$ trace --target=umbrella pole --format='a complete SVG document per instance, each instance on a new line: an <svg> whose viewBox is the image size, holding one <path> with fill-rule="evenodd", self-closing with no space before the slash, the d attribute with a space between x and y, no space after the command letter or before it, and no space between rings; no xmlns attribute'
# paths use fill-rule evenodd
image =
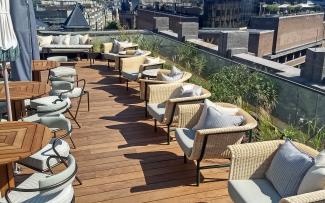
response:
<svg viewBox="0 0 325 203"><path fill-rule="evenodd" d="M3 71L4 81L5 89L6 101L7 105L7 109L9 121L10 121L14 120L12 118L12 113L10 97L9 87L8 80L8 73L6 65L6 62L4 62L2 63Z"/></svg>

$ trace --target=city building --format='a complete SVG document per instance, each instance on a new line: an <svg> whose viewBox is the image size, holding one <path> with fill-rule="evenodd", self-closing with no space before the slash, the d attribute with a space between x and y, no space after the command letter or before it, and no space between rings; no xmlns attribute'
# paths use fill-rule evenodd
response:
<svg viewBox="0 0 325 203"><path fill-rule="evenodd" d="M72 1L58 0L40 0L35 2L35 14L37 19L49 25L48 29L53 30L57 30L64 29L64 24L71 13L75 7L76 4L80 4L82 6L81 11L82 9L83 14L89 25L91 30L102 30L106 27L107 22L112 20L112 10L108 6L109 4L103 1L81 0Z"/></svg>
<svg viewBox="0 0 325 203"><path fill-rule="evenodd" d="M305 62L306 49L321 46L324 38L324 13L313 13L311 14L306 14L286 16L267 16L253 17L251 20L248 28L251 29L248 51L253 53L258 56L277 62L297 67Z"/></svg>

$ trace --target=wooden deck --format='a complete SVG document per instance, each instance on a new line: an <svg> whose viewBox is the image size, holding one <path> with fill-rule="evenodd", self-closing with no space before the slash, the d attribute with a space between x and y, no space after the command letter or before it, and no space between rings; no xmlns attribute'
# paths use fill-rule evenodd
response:
<svg viewBox="0 0 325 203"><path fill-rule="evenodd" d="M190 161L186 164L183 163L183 155L175 139L170 145L166 144L166 133L161 127L156 134L153 128L153 121L144 117L144 104L139 98L138 83L131 83L128 93L125 88L125 84L119 84L116 71L107 68L106 62L97 62L93 67L89 67L88 61L78 63L78 76L87 80L87 89L90 93L91 110L87 112L85 98L78 119L81 125L81 129L74 129L73 135L77 148L71 152L76 157L79 168L78 174L84 185L75 186L76 202L148 202L152 201L167 202L231 202L227 193L227 186L228 168L222 169L211 169L203 170L201 174L205 181L199 187L195 187L195 163Z"/></svg>

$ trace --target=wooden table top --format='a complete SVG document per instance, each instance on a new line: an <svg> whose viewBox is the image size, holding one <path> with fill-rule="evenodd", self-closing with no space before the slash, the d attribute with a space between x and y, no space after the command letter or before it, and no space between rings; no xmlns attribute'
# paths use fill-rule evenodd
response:
<svg viewBox="0 0 325 203"><path fill-rule="evenodd" d="M60 66L60 62L55 61L41 60L33 60L32 65L32 71L43 71L52 69L57 67Z"/></svg>
<svg viewBox="0 0 325 203"><path fill-rule="evenodd" d="M48 93L50 90L50 85L46 83L39 82L33 81L11 81L9 82L9 86L10 96L11 100L17 100L30 99L32 98L41 96ZM0 84L0 101L4 101L6 100L4 84Z"/></svg>
<svg viewBox="0 0 325 203"><path fill-rule="evenodd" d="M46 145L47 145L52 137L51 131L46 126L39 124L28 122L2 122L0 125L0 165L9 163L20 160L29 156L35 153L41 149Z"/></svg>

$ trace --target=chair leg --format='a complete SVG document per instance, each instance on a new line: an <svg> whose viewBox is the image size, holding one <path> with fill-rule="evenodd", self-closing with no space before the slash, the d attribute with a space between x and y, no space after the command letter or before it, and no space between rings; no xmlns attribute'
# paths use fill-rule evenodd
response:
<svg viewBox="0 0 325 203"><path fill-rule="evenodd" d="M184 164L188 163L187 162L187 158L185 154L185 152L183 158L184 156Z"/></svg>
<svg viewBox="0 0 325 203"><path fill-rule="evenodd" d="M76 149L76 146L71 136L68 136L72 144L74 149Z"/></svg>
<svg viewBox="0 0 325 203"><path fill-rule="evenodd" d="M169 146L170 144L170 127L168 124L167 129L167 142Z"/></svg>
<svg viewBox="0 0 325 203"><path fill-rule="evenodd" d="M126 81L126 88L127 92L129 89L128 84L129 86L129 81L127 79Z"/></svg>
<svg viewBox="0 0 325 203"><path fill-rule="evenodd" d="M78 176L77 176L74 178L78 181L79 185L82 185L82 182Z"/></svg>
<svg viewBox="0 0 325 203"><path fill-rule="evenodd" d="M200 161L197 161L196 176L196 185L199 186L200 182Z"/></svg>
<svg viewBox="0 0 325 203"><path fill-rule="evenodd" d="M78 126L80 129L81 127L79 123L78 123L76 119L73 115L69 109L68 108L68 112L69 114Z"/></svg>
<svg viewBox="0 0 325 203"><path fill-rule="evenodd" d="M76 81L77 87L79 87L79 81L78 83L79 79L78 75L76 75L76 79L77 83Z"/></svg>
<svg viewBox="0 0 325 203"><path fill-rule="evenodd" d="M79 110L82 98L84 93L82 93L79 98L78 104L77 107L75 114L75 118L77 118L77 117Z"/></svg>
<svg viewBox="0 0 325 203"><path fill-rule="evenodd" d="M154 132L157 132L157 121L158 120L154 119Z"/></svg>

